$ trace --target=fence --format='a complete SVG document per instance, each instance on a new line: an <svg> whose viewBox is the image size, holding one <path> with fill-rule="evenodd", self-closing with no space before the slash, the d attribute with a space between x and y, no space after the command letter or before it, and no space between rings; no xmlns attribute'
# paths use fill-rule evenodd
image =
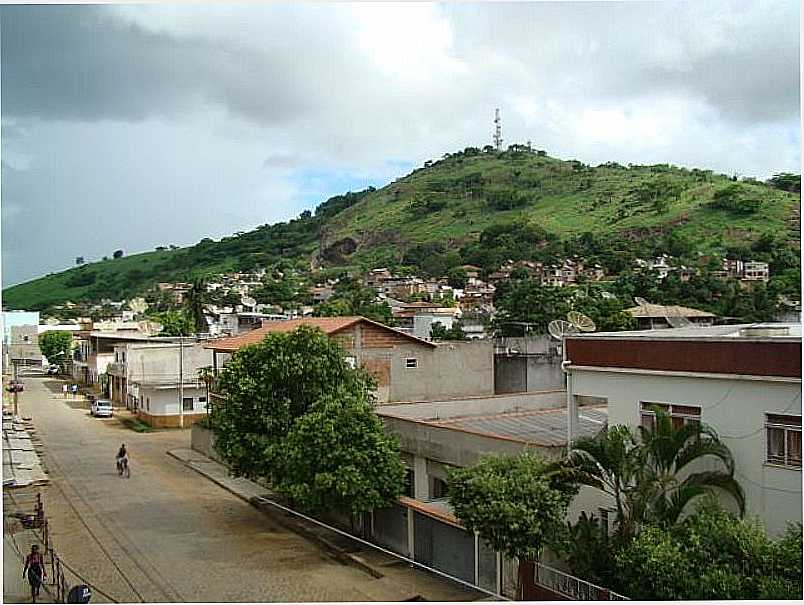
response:
<svg viewBox="0 0 804 605"><path fill-rule="evenodd" d="M617 600L631 600L626 597L541 563L536 562L534 568L534 584L547 590L565 599L572 600L594 601Z"/></svg>
<svg viewBox="0 0 804 605"><path fill-rule="evenodd" d="M21 548L20 541L15 536L15 532L9 531L5 532L11 537L13 545L21 557L25 557L30 548L31 544L40 543L45 563L46 578L44 584L45 590L51 594L56 603L67 603L67 598L71 587L82 584L90 587L94 594L101 596L110 602L115 603L119 602L84 578L64 561L57 553L54 547L42 500L41 494L37 494L33 513L29 514L24 513L12 515L19 520L24 530L30 530L31 534L26 536L23 532L17 532L28 539L24 540L25 546Z"/></svg>

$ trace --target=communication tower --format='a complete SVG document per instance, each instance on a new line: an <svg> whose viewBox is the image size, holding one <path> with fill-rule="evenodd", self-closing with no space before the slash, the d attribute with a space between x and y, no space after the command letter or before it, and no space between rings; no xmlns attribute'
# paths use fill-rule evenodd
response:
<svg viewBox="0 0 804 605"><path fill-rule="evenodd" d="M494 122L495 126L494 143L495 148L498 152L501 151L502 145L501 126L500 111L498 107L495 111L495 117Z"/></svg>

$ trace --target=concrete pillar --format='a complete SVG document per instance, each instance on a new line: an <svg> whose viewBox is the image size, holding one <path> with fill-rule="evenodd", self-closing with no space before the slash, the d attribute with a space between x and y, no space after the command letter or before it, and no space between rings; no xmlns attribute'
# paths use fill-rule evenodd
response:
<svg viewBox="0 0 804 605"><path fill-rule="evenodd" d="M407 528L408 556L410 559L415 560L415 546L414 523L414 510L411 508L407 508Z"/></svg>
<svg viewBox="0 0 804 605"><path fill-rule="evenodd" d="M567 380L567 413L568 417L567 444L568 449L570 449L578 433L578 410L577 401L572 391L572 374L571 371L566 374Z"/></svg>
<svg viewBox="0 0 804 605"><path fill-rule="evenodd" d="M414 497L415 499L424 501L429 500L429 479L427 471L427 459L420 456L414 456L413 464L414 480Z"/></svg>

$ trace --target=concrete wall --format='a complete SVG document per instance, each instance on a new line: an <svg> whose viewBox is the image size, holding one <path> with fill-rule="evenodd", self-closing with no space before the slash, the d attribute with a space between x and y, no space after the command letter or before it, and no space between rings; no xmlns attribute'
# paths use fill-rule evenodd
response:
<svg viewBox="0 0 804 605"><path fill-rule="evenodd" d="M564 375L561 369L561 356L558 352L555 342L547 335L536 334L525 337L503 337L495 339L495 393L505 393L535 391L557 388L564 388Z"/></svg>
<svg viewBox="0 0 804 605"><path fill-rule="evenodd" d="M435 426L411 420L386 416L380 416L386 429L399 437L402 450L414 457L414 470L417 484L423 473L426 477L426 465L428 460L448 465L461 467L470 466L479 461L483 455L494 454L515 455L529 448L525 443L472 433L441 426ZM533 447L532 449L547 457L553 458L562 455L564 448ZM422 461L423 467L419 467L416 461ZM424 468L424 473L417 472L420 468Z"/></svg>
<svg viewBox="0 0 804 605"><path fill-rule="evenodd" d="M407 401L425 401L466 396L492 395L494 391L493 346L491 340L477 340L468 342L444 342L433 348L426 348L413 344L402 344L395 347L391 357L389 402ZM417 368L406 368L406 358L417 358Z"/></svg>
<svg viewBox="0 0 804 605"><path fill-rule="evenodd" d="M470 397L421 402L385 404L378 409L379 415L398 415L413 419L426 420L445 419L458 416L490 415L508 412L547 409L564 407L566 403L566 391L555 390L538 393L528 393Z"/></svg>
<svg viewBox="0 0 804 605"><path fill-rule="evenodd" d="M769 533L776 534L784 530L787 521L802 521L802 470L779 467L765 462L767 449L765 423L765 412L801 415L801 383L791 380L755 380L646 374L609 371L576 370L572 372L572 393L580 395L600 396L608 399L609 425L622 424L637 426L640 422L640 401L701 406L701 420L715 429L723 441L730 449L735 460L735 476L746 494L748 511L761 517Z"/></svg>
<svg viewBox="0 0 804 605"><path fill-rule="evenodd" d="M38 327L35 325L15 325L10 327L9 332L9 344L8 349L10 359L24 360L26 362L41 365L43 360L41 351L38 344Z"/></svg>
<svg viewBox="0 0 804 605"><path fill-rule="evenodd" d="M197 425L193 425L191 431L191 449L195 450L214 460L221 462L220 456L214 448L215 440L215 436L212 430L201 427Z"/></svg>
<svg viewBox="0 0 804 605"><path fill-rule="evenodd" d="M140 384L138 388L139 394L139 409L152 416L179 416L180 410L178 399L179 391L176 385L166 388L149 386ZM186 399L192 397L194 401L193 411L184 411L185 415L206 414L206 403L199 400L206 397L206 387L196 387L185 384L183 395Z"/></svg>

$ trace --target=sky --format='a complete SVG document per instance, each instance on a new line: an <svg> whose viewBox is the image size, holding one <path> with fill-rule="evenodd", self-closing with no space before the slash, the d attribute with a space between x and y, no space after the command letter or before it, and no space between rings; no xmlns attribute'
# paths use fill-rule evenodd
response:
<svg viewBox="0 0 804 605"><path fill-rule="evenodd" d="M372 185L380 187L446 152L492 143L494 108L501 110L504 144L530 142L552 156L590 163L669 163L761 178L783 171L800 172L799 10L797 1L700 1L692 2L638 2L428 3L1 6L0 123L3 287L71 267L79 255L92 262L119 249L131 254L170 244L182 246L289 219L334 195Z"/></svg>

